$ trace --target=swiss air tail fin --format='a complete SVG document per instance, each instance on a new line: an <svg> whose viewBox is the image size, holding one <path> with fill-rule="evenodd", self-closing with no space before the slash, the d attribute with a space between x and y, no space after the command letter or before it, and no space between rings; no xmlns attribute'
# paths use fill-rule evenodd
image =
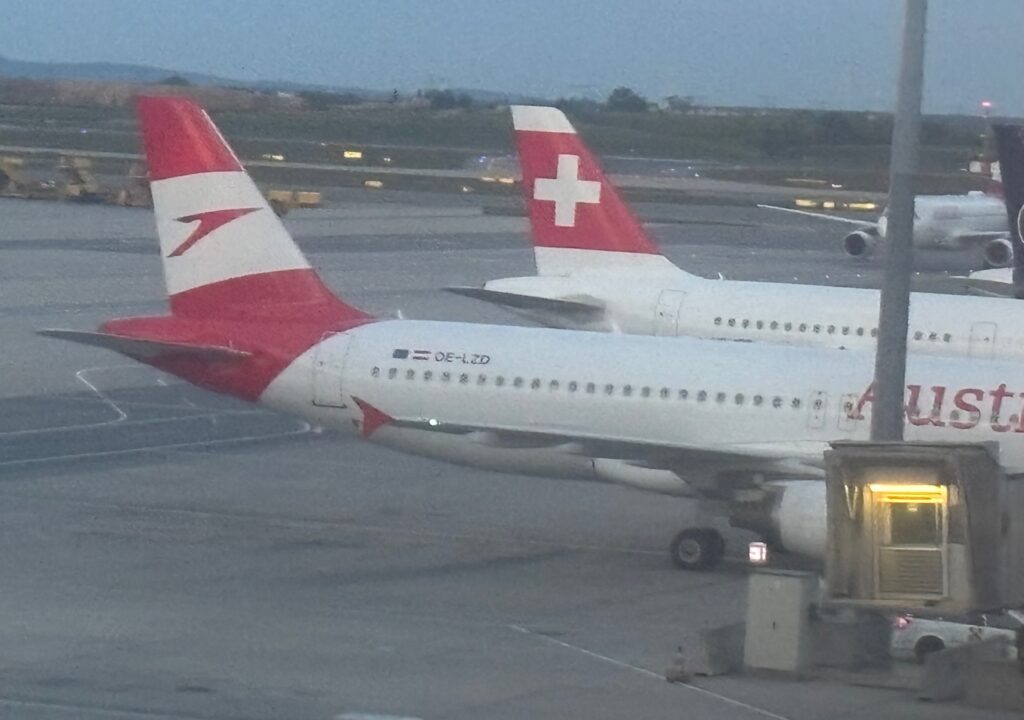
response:
<svg viewBox="0 0 1024 720"><path fill-rule="evenodd" d="M1003 197L1009 221L1010 239L1013 249L1013 284L1017 298L1024 294L1024 228L1024 125L993 124L999 160Z"/></svg>
<svg viewBox="0 0 1024 720"><path fill-rule="evenodd" d="M620 196L562 111L552 107L534 106L511 106L515 136L522 173L522 188L529 218L538 275L564 275L581 270L613 268L620 269L635 265L670 266L633 213Z"/></svg>
<svg viewBox="0 0 1024 720"><path fill-rule="evenodd" d="M198 319L282 319L293 316L308 322L366 318L366 314L339 301L320 280L205 111L192 100L181 97L139 97L137 111L148 168L165 279L173 315Z"/></svg>

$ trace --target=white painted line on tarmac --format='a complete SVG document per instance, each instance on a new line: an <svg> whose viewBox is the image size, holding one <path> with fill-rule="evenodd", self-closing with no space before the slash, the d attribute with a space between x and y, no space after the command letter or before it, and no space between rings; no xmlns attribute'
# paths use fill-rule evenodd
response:
<svg viewBox="0 0 1024 720"><path fill-rule="evenodd" d="M106 404L113 409L118 416L113 422L120 422L127 419L128 415L110 398L85 377L86 373L102 368L83 368L75 373L76 378L82 382L88 387Z"/></svg>
<svg viewBox="0 0 1024 720"><path fill-rule="evenodd" d="M75 373L76 378L84 384L105 404L115 411L116 418L90 423L84 423L0 432L0 437L17 437L104 427L122 423L129 425L147 424L155 422L180 420L186 417L192 419L213 418L220 415L242 415L263 412L262 410L228 410L219 412L198 405L186 397L182 404L150 403L139 401L123 401L120 405L95 386L95 384L86 378L87 374L103 371L129 368L140 369L137 364L98 366L81 369ZM159 418L141 421L129 421L125 408L158 408L172 410L180 410L183 405L198 411L210 410L200 415L193 415L171 418ZM165 379L157 377L156 383L167 387L169 384Z"/></svg>
<svg viewBox="0 0 1024 720"><path fill-rule="evenodd" d="M607 656L603 655L546 635L533 632L523 626L515 625L507 626L512 630L582 654L595 659L665 682L665 675ZM689 684L676 683L676 685L684 689L710 697L722 702L758 715L776 720L790 720L790 718L773 713L765 709Z"/></svg>
<svg viewBox="0 0 1024 720"><path fill-rule="evenodd" d="M109 708L75 703L66 703L36 700L5 698L0 698L0 708L46 710L57 711L62 714L68 713L67 717L97 717L122 718L128 720L202 720L202 716L188 715L175 712L172 714L139 710Z"/></svg>
<svg viewBox="0 0 1024 720"><path fill-rule="evenodd" d="M98 367L82 368L75 373L75 377L97 395L100 400L114 411L116 416L112 419L93 423L87 423L12 431L0 432L0 437L13 437L61 431L103 427L123 422L128 416L116 403L101 391L85 377L87 373L111 368L117 366L96 366Z"/></svg>
<svg viewBox="0 0 1024 720"><path fill-rule="evenodd" d="M46 456L0 462L0 467L36 464L49 462L108 457L153 451L227 445L234 443L242 443L263 440L278 439L310 433L312 427L309 423L301 422L301 427L294 431L211 440L143 446L116 450ZM142 424L149 421L140 421L132 424ZM156 421L167 421L167 418Z"/></svg>

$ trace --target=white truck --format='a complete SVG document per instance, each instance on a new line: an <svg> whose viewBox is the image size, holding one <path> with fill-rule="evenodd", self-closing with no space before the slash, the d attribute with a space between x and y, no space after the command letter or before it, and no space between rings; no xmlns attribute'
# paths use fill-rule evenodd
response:
<svg viewBox="0 0 1024 720"><path fill-rule="evenodd" d="M990 612L974 612L963 615L939 619L923 618L910 615L900 615L893 618L890 652L893 659L914 660L922 664L928 654L967 643L997 638L1005 638L1007 659L1017 658L1017 633L1024 628L1024 612L1020 608Z"/></svg>

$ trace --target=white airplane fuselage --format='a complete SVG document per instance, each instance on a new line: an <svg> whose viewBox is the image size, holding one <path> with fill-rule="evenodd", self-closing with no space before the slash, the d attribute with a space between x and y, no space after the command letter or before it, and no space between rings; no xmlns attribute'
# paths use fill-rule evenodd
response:
<svg viewBox="0 0 1024 720"><path fill-rule="evenodd" d="M913 226L913 243L915 247L947 249L966 248L989 236L1006 235L1009 231L1006 209L1002 199L982 193L972 193L965 195L920 195L915 198L915 218ZM878 220L879 237L885 239L888 228L888 209Z"/></svg>
<svg viewBox="0 0 1024 720"><path fill-rule="evenodd" d="M627 460L646 448L667 458L694 448L755 457L784 454L796 464L820 467L821 454L830 440L867 438L871 403L866 396L874 370L871 355L839 351L825 358L820 352L792 347L698 340L639 337L425 321L383 321L330 336L298 358L264 391L261 402L328 427L349 431L366 419L365 403L396 419L364 433L373 441L408 452L503 472L614 480L596 471L587 447L624 447L608 460ZM1001 441L1001 461L1010 472L1024 472L1024 373L1018 365L931 357L913 357L908 368L908 440ZM693 494L684 467L672 468L670 459L665 470L679 470L674 485L665 473L650 476L664 486L646 488L679 495Z"/></svg>
<svg viewBox="0 0 1024 720"><path fill-rule="evenodd" d="M602 309L587 317L554 309L518 310L521 314L548 326L587 330L617 330L628 334L694 337L873 351L877 332L879 292L873 289L704 279L682 271L660 256L645 256L648 270L587 270L564 276L529 276L489 281L485 289L555 299L584 300ZM911 353L1024 361L1024 317L1016 300L920 293L912 293L907 350ZM592 254L596 251L561 251Z"/></svg>

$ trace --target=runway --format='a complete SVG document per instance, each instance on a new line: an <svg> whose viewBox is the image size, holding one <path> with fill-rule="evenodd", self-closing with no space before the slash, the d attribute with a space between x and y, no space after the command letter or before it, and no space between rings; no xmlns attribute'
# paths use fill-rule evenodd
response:
<svg viewBox="0 0 1024 720"><path fill-rule="evenodd" d="M0 200L0 484L0 716L46 720L346 718L738 718L981 717L963 708L919 704L901 693L822 682L786 683L745 676L699 679L691 686L668 685L661 677L676 648L702 629L743 619L746 570L735 560L713 574L674 571L667 558L667 540L697 512L690 504L615 487L481 473L397 454L235 401L206 393L115 355L33 335L41 327L92 329L104 318L164 311L163 284L150 213L141 210ZM438 289L533 271L522 217L484 215L472 204L440 196L352 192L329 209L295 214L286 221L329 285L352 303L381 315L512 323L513 316ZM878 264L852 263L837 254L834 227L756 209L647 205L640 210L670 257L688 270L711 276L870 285L878 279ZM741 536L731 536L733 558L742 553Z"/></svg>

